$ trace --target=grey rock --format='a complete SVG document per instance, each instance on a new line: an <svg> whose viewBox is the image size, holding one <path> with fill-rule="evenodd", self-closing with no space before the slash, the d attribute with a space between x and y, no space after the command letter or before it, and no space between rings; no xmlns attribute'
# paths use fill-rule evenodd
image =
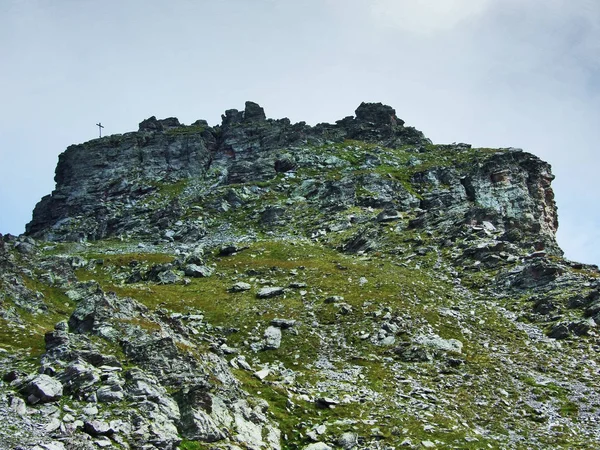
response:
<svg viewBox="0 0 600 450"><path fill-rule="evenodd" d="M22 398L17 397L13 397L10 402L10 409L16 414L21 416L25 416L27 413L27 408L25 403Z"/></svg>
<svg viewBox="0 0 600 450"><path fill-rule="evenodd" d="M564 339L568 338L571 334L569 327L567 323L558 323L554 325L553 325L549 332L548 331L548 336L555 339Z"/></svg>
<svg viewBox="0 0 600 450"><path fill-rule="evenodd" d="M57 379L61 381L65 385L68 392L75 393L79 395L86 393L90 393L96 389L96 385L100 382L100 370L94 367L90 364L82 361L76 361L69 364L62 372L57 375Z"/></svg>
<svg viewBox="0 0 600 450"><path fill-rule="evenodd" d="M322 442L317 442L308 445L304 447L304 450L333 450L333 448L326 444Z"/></svg>
<svg viewBox="0 0 600 450"><path fill-rule="evenodd" d="M251 285L248 283L242 282L238 282L234 284L228 289L230 293L231 292L235 293L247 291L251 289Z"/></svg>
<svg viewBox="0 0 600 450"><path fill-rule="evenodd" d="M596 323L592 320L581 319L583 320L579 320L571 322L568 325L570 331L577 336L587 336L589 332Z"/></svg>
<svg viewBox="0 0 600 450"><path fill-rule="evenodd" d="M342 449L346 450L350 450L358 445L358 434L351 432L344 432L338 439L338 444Z"/></svg>
<svg viewBox="0 0 600 450"><path fill-rule="evenodd" d="M263 299L270 298L282 295L284 294L285 290L283 287L265 287L260 289L257 293L257 298L261 298Z"/></svg>
<svg viewBox="0 0 600 450"><path fill-rule="evenodd" d="M63 386L59 381L45 374L41 374L28 381L26 385L21 389L21 393L27 396L27 402L31 404L53 402L61 398L63 394Z"/></svg>
<svg viewBox="0 0 600 450"><path fill-rule="evenodd" d="M233 245L228 245L230 246L225 246L220 248L219 253L218 251L219 256L230 256L241 251L246 249L248 247Z"/></svg>
<svg viewBox="0 0 600 450"><path fill-rule="evenodd" d="M269 326L264 333L264 344L263 348L266 350L271 350L279 348L281 344L282 336L281 328L274 326Z"/></svg>
<svg viewBox="0 0 600 450"><path fill-rule="evenodd" d="M385 336L380 342L380 345L385 346L390 346L395 344L396 340L394 336L393 336L387 335L389 336Z"/></svg>
<svg viewBox="0 0 600 450"><path fill-rule="evenodd" d="M35 446L33 450L35 450L38 448L42 450L68 450L62 442L57 441L53 441L51 442L39 444L39 446Z"/></svg>
<svg viewBox="0 0 600 450"><path fill-rule="evenodd" d="M103 421L99 420L88 421L84 422L84 426L83 428L86 433L92 436L106 436L113 435L114 431L109 424Z"/></svg>
<svg viewBox="0 0 600 450"><path fill-rule="evenodd" d="M339 404L339 401L329 397L319 397L315 399L315 403L317 407L326 409L328 408L332 408Z"/></svg>
<svg viewBox="0 0 600 450"><path fill-rule="evenodd" d="M245 101L245 108L243 118L244 121L249 122L257 122L264 121L266 118L265 113L263 108L256 103L249 101Z"/></svg>
<svg viewBox="0 0 600 450"><path fill-rule="evenodd" d="M60 420L56 418L52 418L48 424L46 425L45 430L47 433L51 433L59 429L61 425L61 421Z"/></svg>
<svg viewBox="0 0 600 450"><path fill-rule="evenodd" d="M157 275L159 284L173 284L177 283L181 281L181 278L178 274L171 270L166 270L168 271L161 272Z"/></svg>
<svg viewBox="0 0 600 450"><path fill-rule="evenodd" d="M402 218L402 216L398 211L388 210L384 210L378 214L376 218L377 222L390 222L398 220Z"/></svg>
<svg viewBox="0 0 600 450"><path fill-rule="evenodd" d="M291 328L295 326L297 322L296 320L292 319L275 318L271 320L271 325L282 329L287 329Z"/></svg>
<svg viewBox="0 0 600 450"><path fill-rule="evenodd" d="M181 415L179 422L179 429L183 437L190 440L195 440L203 442L216 442L225 439L227 436L226 431L219 426L215 421L213 417L204 410L207 406L213 404L213 401L206 391L198 387L194 387L191 389L184 389L178 398L178 402Z"/></svg>
<svg viewBox="0 0 600 450"><path fill-rule="evenodd" d="M92 417L97 415L99 411L97 406L92 404L87 404L82 410L83 414L89 417Z"/></svg>
<svg viewBox="0 0 600 450"><path fill-rule="evenodd" d="M98 402L105 403L115 402L123 400L124 396L124 392L122 388L118 385L114 385L110 386L104 386L100 388L96 391Z"/></svg>
<svg viewBox="0 0 600 450"><path fill-rule="evenodd" d="M264 368L254 373L253 375L257 378L262 381L263 380L270 374L270 370L268 368Z"/></svg>
<svg viewBox="0 0 600 450"><path fill-rule="evenodd" d="M414 341L417 344L434 349L435 350L446 352L461 353L463 345L462 342L456 339L444 339L439 336L435 335L420 335L415 338Z"/></svg>
<svg viewBox="0 0 600 450"><path fill-rule="evenodd" d="M16 244L15 248L18 252L23 254L28 255L35 253L35 246L27 242L20 242Z"/></svg>
<svg viewBox="0 0 600 450"><path fill-rule="evenodd" d="M213 273L213 269L207 266L199 266L195 264L189 264L184 267L184 272L186 276L197 278L206 277L210 277Z"/></svg>

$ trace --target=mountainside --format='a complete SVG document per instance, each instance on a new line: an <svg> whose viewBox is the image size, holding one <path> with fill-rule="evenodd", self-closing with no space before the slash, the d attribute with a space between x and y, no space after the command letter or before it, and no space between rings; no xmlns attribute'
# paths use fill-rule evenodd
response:
<svg viewBox="0 0 600 450"><path fill-rule="evenodd" d="M558 223L550 165L519 149L472 148L467 144L437 145L396 117L393 107L363 102L353 115L331 124L310 125L266 118L261 106L247 101L244 111L227 110L218 127L200 119L187 127L174 118L143 120L137 132L110 136L71 146L60 155L55 177L56 189L37 204L25 235L0 240L0 449L185 449L474 448L600 448L599 341L600 283L598 267L565 260L555 238Z"/></svg>

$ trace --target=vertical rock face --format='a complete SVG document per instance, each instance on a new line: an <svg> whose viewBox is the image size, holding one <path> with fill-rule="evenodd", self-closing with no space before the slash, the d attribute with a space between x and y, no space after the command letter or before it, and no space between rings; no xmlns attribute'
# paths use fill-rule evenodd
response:
<svg viewBox="0 0 600 450"><path fill-rule="evenodd" d="M209 165L211 157L209 148L214 138L210 131L194 130L184 135L170 134L162 122L149 119L140 125L141 132L102 138L83 144L70 146L59 158L55 176L56 188L52 194L43 198L34 209L32 221L27 225L27 233L34 235L45 235L51 239L56 236L67 237L66 233L54 235L53 228L59 230L61 223L78 219L92 219L91 224L84 220L79 229L75 225L71 239L86 237L97 239L111 234L107 224L109 209L135 203L138 198L155 190L156 184L173 183L179 180L203 176ZM149 125L148 121L158 124L156 128Z"/></svg>
<svg viewBox="0 0 600 450"><path fill-rule="evenodd" d="M465 168L437 168L417 174L414 180L418 186L434 186L424 194L421 204L422 213L412 223L415 228L439 228L443 222L445 226L465 224L477 225L485 221L493 225L495 229L501 231L510 239L510 234L519 233L519 238L538 250L545 249L555 254L563 254L554 239L558 226L557 212L551 182L555 178L551 173L550 165L531 155L517 149L493 155L484 162Z"/></svg>
<svg viewBox="0 0 600 450"><path fill-rule="evenodd" d="M266 118L263 108L252 102L246 102L244 111L226 110L220 126L212 128L202 119L186 127L175 118L159 120L153 117L141 122L138 132L106 137L70 147L60 155L55 177L57 189L39 202L27 227L27 234L52 240L98 239L118 235L160 236L182 220L190 206L219 186L268 181L288 172L363 170L353 179L340 177L318 195L322 205L347 205L364 203L366 198L355 195L362 189L375 189L378 200L367 200L375 207L388 207L408 211L415 207L415 199L407 201L407 191L419 191L421 212L411 224L417 228L441 223L456 226L473 221L488 221L507 233L513 230L532 236L530 244L560 254L554 238L557 227L557 215L550 183L553 178L549 165L522 151L499 151L461 161L469 146L434 146L418 130L405 126L392 107L378 103L362 103L351 116L331 124L322 124L312 127L303 123L293 124L287 119L274 120ZM325 157L322 150L329 146L356 141L361 146L396 149L412 156L408 160L396 153L393 163L366 151L349 161L348 155ZM175 239L196 239L203 234L203 224L186 221L170 234ZM403 170L403 184L391 183L381 176L387 169L389 178ZM239 198L230 204L241 206L244 202ZM361 158L366 158L363 167L355 166ZM439 161L435 160L441 150L445 156ZM452 162L453 151L459 160Z"/></svg>

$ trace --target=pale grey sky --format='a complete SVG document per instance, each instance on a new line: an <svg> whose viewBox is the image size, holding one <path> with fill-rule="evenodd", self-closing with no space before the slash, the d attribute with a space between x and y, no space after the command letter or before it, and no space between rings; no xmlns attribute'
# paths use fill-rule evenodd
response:
<svg viewBox="0 0 600 450"><path fill-rule="evenodd" d="M243 108L245 99L261 103L270 118L289 117L292 121L331 122L351 114L361 101L380 101L394 107L400 117L438 143L469 142L476 146L520 147L550 162L557 177L554 184L559 211L559 242L570 259L600 264L600 192L596 187L599 157L595 151L600 139L600 2L593 0L172 0L168 2L151 0L0 0L0 103L0 233L21 234L36 202L54 188L53 176L58 154L69 145L97 137L97 121L103 122L107 134L132 131L143 118L175 116L187 124L201 117L216 125L224 109Z"/></svg>

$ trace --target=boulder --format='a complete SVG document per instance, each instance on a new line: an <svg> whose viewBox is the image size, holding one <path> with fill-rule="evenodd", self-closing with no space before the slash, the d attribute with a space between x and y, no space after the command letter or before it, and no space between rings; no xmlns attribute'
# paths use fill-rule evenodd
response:
<svg viewBox="0 0 600 450"><path fill-rule="evenodd" d="M163 130L163 126L161 122L157 120L155 116L151 116L150 118L146 119L139 123L139 131L146 131L150 132L161 131Z"/></svg>
<svg viewBox="0 0 600 450"><path fill-rule="evenodd" d="M283 287L264 287L259 290L257 294L257 298L265 299L283 295L285 291Z"/></svg>
<svg viewBox="0 0 600 450"><path fill-rule="evenodd" d="M293 319L274 318L271 322L271 325L282 329L287 329L291 328L295 326L297 321Z"/></svg>
<svg viewBox="0 0 600 450"><path fill-rule="evenodd" d="M99 402L104 403L109 403L123 400L124 394L122 387L116 384L109 386L104 386L100 388L96 391L96 395Z"/></svg>
<svg viewBox="0 0 600 450"><path fill-rule="evenodd" d="M379 103L368 103L362 102L355 111L357 121L372 123L375 125L403 125L404 121L396 117L396 111L390 106Z"/></svg>
<svg viewBox="0 0 600 450"><path fill-rule="evenodd" d="M247 249L249 247L242 247L234 245L230 245L222 247L221 247L218 253L219 256L230 256L243 250Z"/></svg>
<svg viewBox="0 0 600 450"><path fill-rule="evenodd" d="M338 439L338 444L342 449L346 450L350 450L358 445L358 434L351 432L344 432Z"/></svg>
<svg viewBox="0 0 600 450"><path fill-rule="evenodd" d="M114 434L114 430L110 426L109 424L103 421L97 420L88 421L84 422L84 426L83 428L86 433L92 436L108 436Z"/></svg>
<svg viewBox="0 0 600 450"><path fill-rule="evenodd" d="M21 389L21 393L27 396L27 402L31 404L53 402L61 398L63 394L63 385L57 380L45 374L41 374L28 381L26 385Z"/></svg>
<svg viewBox="0 0 600 450"><path fill-rule="evenodd" d="M415 343L423 346L428 347L436 351L459 353L461 353L463 345L462 342L456 339L444 339L437 335L433 334L428 336L420 335L422 336L417 336L414 340Z"/></svg>
<svg viewBox="0 0 600 450"><path fill-rule="evenodd" d="M264 344L263 348L266 350L278 349L281 344L282 335L281 328L274 326L269 326L264 333Z"/></svg>
<svg viewBox="0 0 600 450"><path fill-rule="evenodd" d="M251 285L248 283L242 282L238 282L234 284L228 289L229 292L236 293L247 291L251 289Z"/></svg>
<svg viewBox="0 0 600 450"><path fill-rule="evenodd" d="M568 338L570 335L570 330L568 324L563 322L553 325L549 331L548 334L549 337L559 340Z"/></svg>
<svg viewBox="0 0 600 450"><path fill-rule="evenodd" d="M172 270L166 270L168 271L160 272L157 277L159 284L173 284L177 283L181 281L181 277L175 272Z"/></svg>
<svg viewBox="0 0 600 450"><path fill-rule="evenodd" d="M313 443L308 445L304 447L304 450L333 450L333 448L326 444L322 442L316 442L318 443Z"/></svg>
<svg viewBox="0 0 600 450"><path fill-rule="evenodd" d="M195 278L210 277L213 273L213 269L209 267L204 265L200 266L195 264L189 264L184 267L184 271L185 275L191 277Z"/></svg>
<svg viewBox="0 0 600 450"><path fill-rule="evenodd" d="M260 122L266 120L266 116L263 108L256 103L249 101L245 101L245 108L243 117L244 122Z"/></svg>
<svg viewBox="0 0 600 450"><path fill-rule="evenodd" d="M326 297L324 302L327 304L333 304L345 301L343 296L333 295L333 296Z"/></svg>

